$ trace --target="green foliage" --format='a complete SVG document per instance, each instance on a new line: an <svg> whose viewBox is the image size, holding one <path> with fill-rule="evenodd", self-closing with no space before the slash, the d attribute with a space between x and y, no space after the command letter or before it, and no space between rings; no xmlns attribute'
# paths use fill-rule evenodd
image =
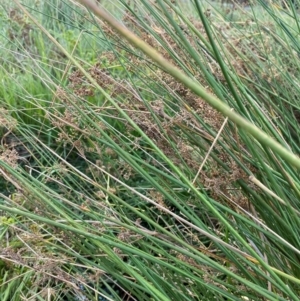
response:
<svg viewBox="0 0 300 301"><path fill-rule="evenodd" d="M5 3L0 11L1 38L0 99L1 103L0 188L0 229L1 247L0 270L0 299L17 301L25 299L50 300L298 300L300 271L299 264L299 171L273 148L249 135L245 127L238 127L203 101L214 95L289 150L299 154L299 82L298 14L293 6L285 9L260 2L252 6L231 5L161 0L157 1L100 1L133 32L154 48L192 80L204 91L203 97L194 94L176 79L90 12L70 1L47 1L23 1L23 10L15 3Z"/></svg>

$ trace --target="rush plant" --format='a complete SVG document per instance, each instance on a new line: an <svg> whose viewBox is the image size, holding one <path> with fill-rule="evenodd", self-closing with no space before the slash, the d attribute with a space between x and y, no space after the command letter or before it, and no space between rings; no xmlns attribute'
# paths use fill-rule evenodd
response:
<svg viewBox="0 0 300 301"><path fill-rule="evenodd" d="M1 99L0 206L2 214L0 221L1 249L0 258L0 299L17 301L26 299L51 300L298 300L300 283L299 250L299 129L299 44L297 38L299 23L297 8L293 3L284 6L274 3L229 4L194 1L145 0L125 1L52 1L35 3L15 0L3 6L0 23L5 25L2 74Z"/></svg>

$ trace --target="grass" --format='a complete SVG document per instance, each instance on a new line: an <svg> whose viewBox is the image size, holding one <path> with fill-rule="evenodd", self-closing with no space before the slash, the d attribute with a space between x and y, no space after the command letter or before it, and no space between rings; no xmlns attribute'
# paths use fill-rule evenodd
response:
<svg viewBox="0 0 300 301"><path fill-rule="evenodd" d="M118 20L181 71L175 71L157 58L155 53L150 57L132 45L119 33L76 2L64 1L33 2L24 0L19 7L17 1L3 4L0 17L1 35L0 101L1 143L0 159L1 184L0 205L1 213L0 300L293 300L299 299L299 158L299 131L298 119L299 69L298 44L299 18L296 8L258 2L246 9L237 4L233 7L214 3L156 1L100 1ZM234 111L223 110L225 104Z"/></svg>

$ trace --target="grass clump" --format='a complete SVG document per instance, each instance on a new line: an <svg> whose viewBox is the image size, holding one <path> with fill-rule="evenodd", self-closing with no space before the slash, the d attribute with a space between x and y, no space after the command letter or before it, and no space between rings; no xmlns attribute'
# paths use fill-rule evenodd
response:
<svg viewBox="0 0 300 301"><path fill-rule="evenodd" d="M1 130L0 170L1 174L1 219L0 300L204 300L299 300L299 194L298 159L291 155L299 153L298 132L299 107L297 103L299 66L297 38L298 16L295 6L281 7L260 2L244 6L237 3L232 6L194 2L167 1L101 2L118 20L180 70L184 76L174 74L157 60L153 60L105 22L76 2L55 0L33 6L30 0L3 5L0 23L4 24L1 39L3 45L0 97L3 106L0 112ZM229 111L229 119L207 103L219 99L244 118L237 124ZM259 128L254 132L246 124L246 119ZM282 152L270 137L286 149ZM192 81L190 90L182 83ZM263 131L270 136L264 142Z"/></svg>

